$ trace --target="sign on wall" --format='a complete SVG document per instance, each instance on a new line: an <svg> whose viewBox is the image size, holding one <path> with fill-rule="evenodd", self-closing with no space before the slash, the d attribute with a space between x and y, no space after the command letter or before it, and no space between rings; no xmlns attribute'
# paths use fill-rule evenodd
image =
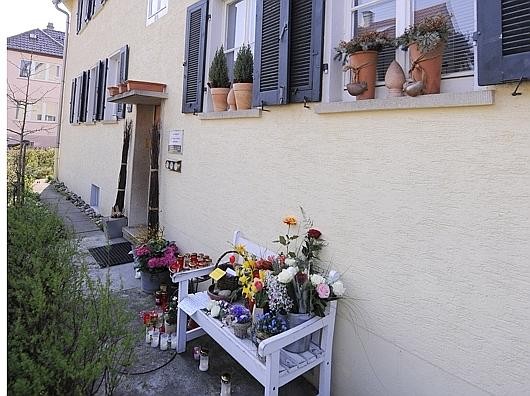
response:
<svg viewBox="0 0 530 396"><path fill-rule="evenodd" d="M173 130L169 132L169 136L168 151L170 153L182 154L183 144L183 130Z"/></svg>

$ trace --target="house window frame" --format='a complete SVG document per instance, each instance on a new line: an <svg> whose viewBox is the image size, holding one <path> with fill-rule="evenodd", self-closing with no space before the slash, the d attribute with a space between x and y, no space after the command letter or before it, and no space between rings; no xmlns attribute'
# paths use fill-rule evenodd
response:
<svg viewBox="0 0 530 396"><path fill-rule="evenodd" d="M96 74L97 68L96 64L86 71L89 73L89 80L87 94L87 114L85 122L89 124L91 123L95 123L94 111L94 107L97 105L95 100L94 93L98 76Z"/></svg>
<svg viewBox="0 0 530 396"><path fill-rule="evenodd" d="M352 6L353 0L343 0L342 8L342 12L327 13L326 18L326 27L332 28L334 23L338 23L342 15L343 26L342 35L336 35L337 40L331 43L331 51L341 39L347 41L352 38L353 26L353 12L362 10L378 4L383 4L392 0L374 0L358 6ZM458 72L442 75L442 92L462 92L458 85L462 86L464 91L476 90L480 89L477 82L477 56L476 45L473 43L473 55L474 61L473 70ZM335 72L328 73L324 79L328 79L323 88L323 102L328 101L355 101L356 98L348 94L345 87L350 80L350 74L340 70L341 76L336 76L338 68L334 68ZM395 16L396 20L396 37L404 33L405 29L413 23L413 19L416 0L394 0L396 8ZM400 63L406 75L410 64L408 52L397 48L395 57L396 61ZM326 92L330 86L336 86L337 82L332 80L340 77L341 85L341 93L338 95L331 92ZM376 99L385 97L384 92L384 81L378 81L376 84ZM473 31L477 31L477 21L476 4L477 0L473 0ZM334 51L330 57L329 61L333 62ZM326 28L326 32L330 31Z"/></svg>
<svg viewBox="0 0 530 396"><path fill-rule="evenodd" d="M155 22L162 17L167 14L168 10L169 0L147 0L146 15L146 26L148 26ZM156 1L157 5L157 10L153 12L153 6Z"/></svg>
<svg viewBox="0 0 530 396"><path fill-rule="evenodd" d="M222 32L224 52L227 57L231 54L233 54L233 63L235 63L237 53L244 45L250 45L253 54L254 56L256 24L256 4L257 0L224 0L224 8L223 34ZM245 1L249 3L250 7L247 6L245 18L245 24L244 39L240 46L235 45L229 48L228 43L229 35L230 9L229 8ZM228 64L229 72L233 70L233 65ZM233 80L233 76L229 76L232 80Z"/></svg>
<svg viewBox="0 0 530 396"><path fill-rule="evenodd" d="M117 86L119 82L120 60L120 49L108 56L108 63L106 73L107 73L105 90L111 86ZM118 112L118 107L117 103L109 102L108 100L109 98L107 94L105 97L105 107L103 119L102 121L116 121L118 118L117 110Z"/></svg>
<svg viewBox="0 0 530 396"><path fill-rule="evenodd" d="M21 59L20 64L19 77L22 78L26 78L31 75L32 71L32 64L33 64L32 60Z"/></svg>

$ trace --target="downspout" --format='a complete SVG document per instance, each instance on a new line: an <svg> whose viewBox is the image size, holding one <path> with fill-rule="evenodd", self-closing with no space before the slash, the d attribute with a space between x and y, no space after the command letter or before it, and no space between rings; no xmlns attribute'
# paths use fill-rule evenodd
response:
<svg viewBox="0 0 530 396"><path fill-rule="evenodd" d="M70 26L70 17L69 13L58 7L62 0L51 0L57 10L62 13L66 15L66 28L64 41L63 46L63 61L61 77L61 82L59 102L58 113L57 135L55 148L54 165L54 179L58 180L59 153L60 139L62 122L63 104L64 89L65 77L67 54L68 43Z"/></svg>

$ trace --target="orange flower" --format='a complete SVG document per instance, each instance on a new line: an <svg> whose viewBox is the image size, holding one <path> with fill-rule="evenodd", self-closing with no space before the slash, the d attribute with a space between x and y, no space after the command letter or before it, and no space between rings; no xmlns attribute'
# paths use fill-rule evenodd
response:
<svg viewBox="0 0 530 396"><path fill-rule="evenodd" d="M293 216L288 216L283 219L283 223L288 224L286 225L292 226L297 224L297 219Z"/></svg>

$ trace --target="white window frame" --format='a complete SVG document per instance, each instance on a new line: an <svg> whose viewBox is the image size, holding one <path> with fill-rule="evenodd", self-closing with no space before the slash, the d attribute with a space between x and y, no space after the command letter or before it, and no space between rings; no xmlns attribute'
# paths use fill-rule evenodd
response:
<svg viewBox="0 0 530 396"><path fill-rule="evenodd" d="M358 6L353 6L353 0L343 0L342 12L337 11L333 13L328 13L326 17L328 29L335 30L342 17L342 35L334 35L335 40L328 45L332 51L329 62L333 62L334 50L340 40L349 41L352 37L352 29L353 13L378 4L382 4L391 0L374 0ZM474 59L474 70L452 73L442 76L442 92L455 92L470 91L480 89L477 84L476 61L476 46L473 47ZM395 0L396 10L396 38L404 33L405 29L413 23L413 19L415 4L415 0ZM337 86L338 82L333 80L340 77L342 87L340 97L340 99L332 92L324 92L323 99L329 101L333 101L338 99L341 101L354 101L357 99L347 93L344 86L349 82L350 77L349 73L345 73L340 70L341 76L337 75L338 68L333 68L324 78L329 80L322 85L328 89L332 86ZM397 48L395 59L400 63L406 75L410 64L409 59L408 52ZM386 97L384 83L379 82L376 86L376 99ZM474 28L476 32L476 0L473 2Z"/></svg>
<svg viewBox="0 0 530 396"><path fill-rule="evenodd" d="M119 81L119 74L120 52L119 50L111 54L108 58L107 72L106 81L106 86L105 88L107 91L105 95L105 101L106 99L103 121L117 120L117 111L118 105L114 103L108 101L108 92L107 87L113 86L117 86Z"/></svg>
<svg viewBox="0 0 530 396"><path fill-rule="evenodd" d="M26 79L28 77L27 74L24 75L23 72L24 71L31 74L32 73L32 69L33 61L25 59L21 59L20 64L19 73L19 77L22 78Z"/></svg>
<svg viewBox="0 0 530 396"><path fill-rule="evenodd" d="M146 17L146 26L148 26L155 22L163 16L167 14L168 8L168 0L147 0Z"/></svg>
<svg viewBox="0 0 530 396"><path fill-rule="evenodd" d="M224 32L222 37L224 37L223 44L225 56L233 53L235 63L237 53L243 45L250 45L254 55L255 41L256 17L256 0L229 0L225 1L225 5L223 30ZM229 25L228 27L229 17L229 8L234 5L243 1L247 1L249 5L246 10L244 39L242 45L229 48L228 43ZM252 38L252 24L248 21L254 21L253 23L254 33Z"/></svg>
<svg viewBox="0 0 530 396"><path fill-rule="evenodd" d="M94 96L96 85L97 76L96 73L96 65L89 70L89 78L87 104L87 114L85 122L89 124L95 122L94 113L94 109L95 103Z"/></svg>
<svg viewBox="0 0 530 396"><path fill-rule="evenodd" d="M101 189L102 188L97 185L93 184L91 184L90 193L90 205L92 209L99 213L99 209L101 198Z"/></svg>

